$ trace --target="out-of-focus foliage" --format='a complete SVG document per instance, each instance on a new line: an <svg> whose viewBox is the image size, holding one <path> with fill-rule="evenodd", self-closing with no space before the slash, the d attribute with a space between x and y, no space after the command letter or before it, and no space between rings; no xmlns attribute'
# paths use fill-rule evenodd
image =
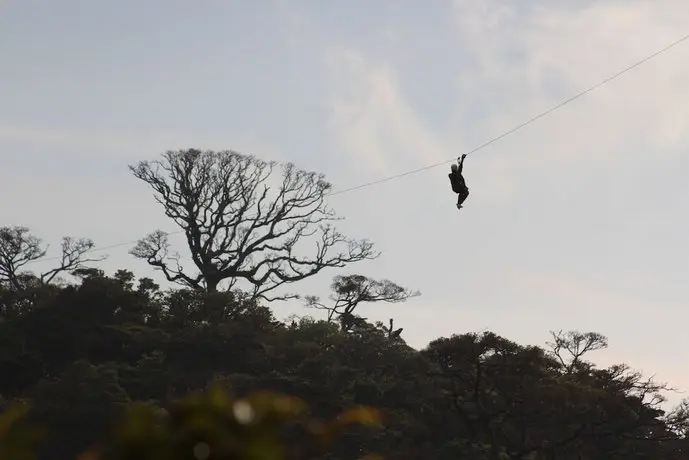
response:
<svg viewBox="0 0 689 460"><path fill-rule="evenodd" d="M3 411L0 415L0 460L10 459L17 460L32 460L36 458L36 446L42 439L41 432L34 427L27 425L26 415L29 409L28 405L17 402L9 405L9 407L3 407Z"/></svg>
<svg viewBox="0 0 689 460"><path fill-rule="evenodd" d="M377 428L382 426L382 415L375 409L362 406L352 407L330 420L320 420L309 417L307 404L298 398L267 392L255 392L243 398L234 398L226 390L216 387L206 392L193 394L164 408L145 403L130 404L118 419L103 442L80 454L78 460L134 459L139 460L278 460L314 458L326 451L332 443L344 430L353 425ZM27 405L13 405L0 417L0 459L30 460L35 458L36 446L40 441L39 432L26 425Z"/></svg>

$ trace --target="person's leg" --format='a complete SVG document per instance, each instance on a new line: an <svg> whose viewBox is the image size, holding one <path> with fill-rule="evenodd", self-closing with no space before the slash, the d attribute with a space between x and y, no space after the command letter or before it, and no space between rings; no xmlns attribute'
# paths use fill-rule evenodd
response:
<svg viewBox="0 0 689 460"><path fill-rule="evenodd" d="M465 188L462 193L459 193L458 196L457 206L460 207L467 198L468 198L469 192L467 188Z"/></svg>

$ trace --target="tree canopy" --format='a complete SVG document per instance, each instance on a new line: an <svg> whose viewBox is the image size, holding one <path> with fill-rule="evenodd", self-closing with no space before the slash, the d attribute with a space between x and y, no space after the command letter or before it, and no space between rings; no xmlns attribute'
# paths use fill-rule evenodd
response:
<svg viewBox="0 0 689 460"><path fill-rule="evenodd" d="M226 280L230 291L241 279L250 283L252 297L272 300L294 298L294 293L268 297L279 287L311 277L326 268L341 268L352 263L377 257L372 242L347 238L336 230L332 223L340 219L324 200L331 187L322 174L300 170L292 164L282 165L280 182L273 191L270 184L276 164L231 151L214 152L191 149L166 152L160 160L140 162L130 168L135 177L147 183L153 190L156 201L161 204L165 212L184 232L190 255L198 273L191 274L181 266L179 253L172 253L166 232L158 230L139 241L130 253L162 271L168 280L196 290L216 291L221 282ZM311 255L299 255L305 251Z"/></svg>
<svg viewBox="0 0 689 460"><path fill-rule="evenodd" d="M186 288L162 290L148 278L135 279L134 274L123 269L110 276L95 270L81 273L81 279L72 285L38 285L30 303L23 303L19 313L0 317L0 395L9 418L16 402L28 403L27 422L44 430L38 457L46 460L74 458L82 451L124 447L107 437L113 423L136 412L147 421L171 414L187 394L222 388L240 400L259 390L291 396L309 406L309 417L326 421L356 407L373 407L382 415L381 429L348 428L328 446L328 454L260 458L360 458L365 453L378 453L387 458L545 459L686 458L686 403L666 414L660 404L666 387L624 366L597 367L589 358L590 351L607 345L604 337L596 333L554 332L554 343L544 346L521 345L492 333L464 333L435 340L422 350L413 349L389 326L362 320L343 328L337 318L317 320L307 316L279 322L265 304L229 293L208 293ZM316 448L311 431L291 427L278 435L281 445ZM163 421L168 427L158 449L187 445L175 420ZM18 311L9 304L20 297L7 282L1 287L2 311ZM189 400L195 411L213 411ZM214 446L210 433L198 434Z"/></svg>
<svg viewBox="0 0 689 460"><path fill-rule="evenodd" d="M239 153L188 150L166 153L160 161L139 163L131 172L152 187L156 199L184 233L197 274L182 267L179 255L172 255L166 232L157 231L141 240L131 252L163 273L173 287L162 287L152 279L123 268L110 274L92 265L102 259L89 256L95 244L89 239L64 238L55 268L39 274L25 269L28 264L45 258L46 248L26 227L0 227L0 459L83 460L201 460L356 459L375 454L391 459L546 460L689 459L689 401L669 410L664 404L669 387L621 363L606 367L596 366L591 354L609 346L606 336L592 331L552 331L552 340L540 346L515 342L491 332L458 331L454 336L436 338L420 351L407 345L403 334L415 326L368 321L364 312L373 304L393 306L421 294L387 279L378 280L358 273L334 273L329 301L305 294L305 305L326 314L321 319L308 316L277 319L277 301L298 296L294 284L326 269L341 268L377 255L369 241L345 238L330 223L338 219L323 201L330 186L322 176L285 165L273 195L268 180L275 165ZM286 284L292 293L276 292Z"/></svg>

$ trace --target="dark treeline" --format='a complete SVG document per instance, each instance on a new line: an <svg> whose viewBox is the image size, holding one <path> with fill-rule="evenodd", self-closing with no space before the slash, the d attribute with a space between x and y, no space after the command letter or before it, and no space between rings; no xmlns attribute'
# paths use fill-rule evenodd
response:
<svg viewBox="0 0 689 460"><path fill-rule="evenodd" d="M304 317L279 322L274 315L282 300L296 297L297 282L328 268L340 268L377 255L369 241L347 239L327 223L335 218L322 201L330 186L320 176L285 166L282 184L270 198L263 185L273 165L231 152L218 153L193 151L168 152L160 163L140 163L131 170L154 189L167 214L184 230L196 273L185 271L175 260L164 232L155 232L141 240L131 252L181 286L163 289L152 280L123 269L109 275L90 266L91 240L66 238L54 269L44 273L29 272L27 264L46 257L41 241L23 227L0 227L0 402L5 410L15 401L30 402L29 421L48 433L37 448L42 460L75 459L79 453L105 441L110 427L130 403L139 402L163 409L182 396L218 385L241 396L261 388L299 397L308 403L314 416L328 419L355 405L373 406L383 413L384 427L378 430L350 429L326 453L312 458L355 459L370 451L391 459L526 459L688 459L686 404L665 413L660 406L668 388L622 365L600 367L591 362L590 353L607 346L607 339L598 333L554 332L551 342L540 347L521 345L492 333L464 333L434 340L420 351L409 347L394 322L373 324L361 315L369 302L401 302L419 294L387 280L378 281L363 275L335 275L329 301L304 294L306 305L326 311L323 320ZM297 246L316 247L310 256L298 255ZM298 440L303 433L286 434Z"/></svg>

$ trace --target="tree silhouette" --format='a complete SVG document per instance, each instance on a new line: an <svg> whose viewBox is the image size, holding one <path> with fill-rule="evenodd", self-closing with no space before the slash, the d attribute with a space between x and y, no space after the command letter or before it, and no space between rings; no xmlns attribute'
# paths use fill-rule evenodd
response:
<svg viewBox="0 0 689 460"><path fill-rule="evenodd" d="M552 348L518 344L491 332L461 334L435 340L421 351L408 346L395 325L373 324L359 317L345 329L333 321L300 318L279 321L264 302L231 292L206 292L187 288L163 290L150 280L123 269L108 275L98 269L77 270L77 283L41 285L36 307L0 319L0 458L58 460L82 458L122 460L132 458L194 459L200 442L209 445L213 458L243 458L234 447L266 448L268 431L279 437L273 447L284 447L282 459L328 458L334 460L362 458L363 452L377 452L390 459L554 460L605 459L686 459L689 448L689 401L666 413L660 403L669 388L622 364L600 368L581 354L608 342L598 333L554 333L560 340L559 358ZM259 390L296 397L309 406L302 420L278 425L269 408L284 412L286 399L278 397L275 407L261 396L257 401L255 424L238 426L234 404ZM396 299L391 293L410 292L401 288L387 289L360 275L335 277L334 291L348 299ZM385 425L374 431L354 427L341 431L356 412L370 420L358 407L374 406ZM324 451L312 439L327 440L333 429L342 435ZM44 435L40 440L22 430L34 427ZM118 421L123 421L128 441L119 438ZM184 404L179 398L194 393ZM213 386L230 392L209 391Z"/></svg>
<svg viewBox="0 0 689 460"><path fill-rule="evenodd" d="M41 240L30 233L28 227L14 226L0 227L0 282L6 282L11 288L19 290L24 287L26 283L34 277L31 273L21 270L28 264L43 258L46 254L48 248L42 248ZM59 259L58 266L43 273L36 277L41 284L48 284L55 280L60 274L87 268L85 264L105 260L105 256L89 258L85 254L94 248L94 242L86 238L63 237L61 245L61 252Z"/></svg>
<svg viewBox="0 0 689 460"><path fill-rule="evenodd" d="M592 332L566 331L558 330L560 331L551 331L552 341L545 344L550 347L550 354L556 358L561 364L567 373L571 373L578 368L587 365L582 360L585 354L594 351L607 348L608 344L607 338L599 333Z"/></svg>
<svg viewBox="0 0 689 460"><path fill-rule="evenodd" d="M231 151L214 152L191 149L166 152L161 160L140 162L130 168L134 176L148 184L167 215L183 230L191 257L198 273L192 274L185 270L180 261L180 254L171 252L167 233L159 230L140 240L131 253L162 272L168 280L196 290L217 291L220 283L228 280L227 290L232 290L241 279L249 283L253 299L280 300L298 297L294 294L274 295L273 291L281 286L308 278L329 267L343 267L354 262L377 257L370 241L349 239L337 231L331 223L340 219L325 203L325 197L331 186L322 175L297 169L293 164L283 165L281 182L274 194L268 184L276 164ZM310 256L299 256L299 244L316 248Z"/></svg>
<svg viewBox="0 0 689 460"><path fill-rule="evenodd" d="M334 278L330 288L333 292L330 297L332 303L328 305L321 302L318 296L305 296L305 306L327 311L327 320L332 321L336 316L347 318L346 323L350 323L353 318L353 313L357 306L362 303L384 302L389 303L399 303L420 295L420 291L412 291L389 280L377 280L361 275L339 275Z"/></svg>

